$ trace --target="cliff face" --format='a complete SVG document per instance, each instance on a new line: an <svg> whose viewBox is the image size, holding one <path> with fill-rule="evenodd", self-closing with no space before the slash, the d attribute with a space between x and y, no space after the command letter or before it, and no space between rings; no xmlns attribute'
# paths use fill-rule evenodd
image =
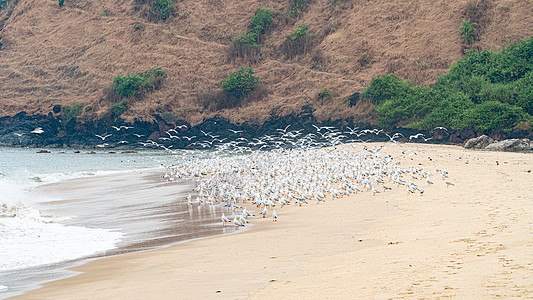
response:
<svg viewBox="0 0 533 300"><path fill-rule="evenodd" d="M501 1L472 1L418 0L383 1L311 0L298 17L289 17L290 1L175 0L174 13L166 20L153 21L147 16L148 6L134 1L66 0L61 8L56 1L30 0L11 0L15 5L0 12L1 36L0 61L0 116L13 115L21 111L39 114L51 113L54 105L72 105L80 103L94 108L81 117L96 119L108 111L111 103L105 92L117 74L139 73L159 66L168 73L162 88L149 94L141 100L130 101L129 108L122 116L127 120L151 120L154 114L169 113L194 125L217 114L235 122L249 121L259 123L274 115L280 116L299 111L303 106L312 107L314 117L321 120L355 117L361 121L372 122L371 105L363 102L351 108L342 100L363 89L373 77L388 73L394 73L417 83L430 84L454 62L462 57L463 46L458 28L462 19L473 18L478 24L479 40L472 46L478 49L496 50L507 44L533 35L533 6L529 0ZM238 108L215 111L204 107L201 100L220 89L220 81L242 66L253 67L261 81L262 95ZM272 26L261 39L260 54L253 59L231 58L229 54L234 37L247 31L252 17L259 6L277 11ZM281 51L284 40L301 24L307 24L314 36L305 52L289 58ZM317 94L325 88L334 92L331 98L320 99Z"/></svg>

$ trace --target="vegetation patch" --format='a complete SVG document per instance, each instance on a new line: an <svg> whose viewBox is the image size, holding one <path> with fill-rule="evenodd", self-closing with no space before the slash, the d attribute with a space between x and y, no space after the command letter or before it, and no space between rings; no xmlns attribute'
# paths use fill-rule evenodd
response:
<svg viewBox="0 0 533 300"><path fill-rule="evenodd" d="M250 93L253 92L259 83L259 78L258 78L252 74L256 74L251 67L247 68L242 67L235 72L230 74L230 76L226 78L221 81L221 86L225 94L236 99L240 101L241 100Z"/></svg>
<svg viewBox="0 0 533 300"><path fill-rule="evenodd" d="M475 26L477 26L477 24L473 22L470 22L470 19L466 20L463 20L459 28L463 42L464 43L468 45L472 44L477 39Z"/></svg>
<svg viewBox="0 0 533 300"><path fill-rule="evenodd" d="M373 101L380 125L384 127L403 126L427 130L431 130L438 126L457 129L472 128L487 133L491 131L509 129L522 123L531 123L533 118L533 38L529 38L521 42L512 44L500 51L468 51L465 57L452 66L448 72L439 76L437 83L430 87L424 86L417 86L398 77L390 74L373 79L369 87L362 92L362 96Z"/></svg>
<svg viewBox="0 0 533 300"><path fill-rule="evenodd" d="M126 100L123 100L118 103L110 105L110 112L118 116L124 113L127 109L127 104Z"/></svg>
<svg viewBox="0 0 533 300"><path fill-rule="evenodd" d="M71 107L69 106L63 106L63 111L60 117L61 122L64 127L71 119L72 119L81 115L83 112L84 105L82 104L76 104Z"/></svg>
<svg viewBox="0 0 533 300"><path fill-rule="evenodd" d="M306 8L308 4L309 0L290 0L290 10L289 15L292 17L296 17L300 15Z"/></svg>
<svg viewBox="0 0 533 300"><path fill-rule="evenodd" d="M319 98L322 99L326 99L331 97L332 96L332 92L326 88L324 88L318 95Z"/></svg>
<svg viewBox="0 0 533 300"><path fill-rule="evenodd" d="M251 67L247 68L241 67L241 68L224 79L220 82L221 86L221 90L208 90L200 95L199 100L204 108L212 111L217 110L237 107L243 105L247 101L251 101L262 98L266 95L267 91L264 87L260 86L260 79L252 74L256 74Z"/></svg>
<svg viewBox="0 0 533 300"><path fill-rule="evenodd" d="M126 98L133 97L141 97L153 90L156 90L160 88L167 73L160 68L154 68L154 69L138 74L122 75L118 75L114 78L113 82L112 89L115 95Z"/></svg>
<svg viewBox="0 0 533 300"><path fill-rule="evenodd" d="M8 0L0 0L0 10L1 10L7 7L10 1Z"/></svg>
<svg viewBox="0 0 533 300"><path fill-rule="evenodd" d="M274 11L269 9L258 8L250 23L250 28L248 32L242 34L234 39L232 51L232 56L247 57L254 56L259 53L259 46L261 37L272 25L272 16L274 15Z"/></svg>
<svg viewBox="0 0 533 300"><path fill-rule="evenodd" d="M293 31L289 37L285 38L282 45L281 50L288 58L292 58L300 54L307 53L312 47L312 42L314 38L314 34L309 34L308 31L309 26L305 24L301 24Z"/></svg>
<svg viewBox="0 0 533 300"><path fill-rule="evenodd" d="M135 0L135 5L136 3L135 10L142 10L144 16L153 21L158 21L165 20L169 18L173 15L175 11L175 7L174 0ZM145 5L149 6L147 9Z"/></svg>

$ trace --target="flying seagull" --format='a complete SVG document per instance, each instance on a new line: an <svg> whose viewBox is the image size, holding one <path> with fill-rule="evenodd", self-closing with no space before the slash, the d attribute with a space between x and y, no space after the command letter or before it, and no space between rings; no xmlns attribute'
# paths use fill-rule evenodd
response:
<svg viewBox="0 0 533 300"><path fill-rule="evenodd" d="M41 127L37 127L39 128L36 128L32 131L30 132L32 133L40 135L40 134L44 133L44 131Z"/></svg>

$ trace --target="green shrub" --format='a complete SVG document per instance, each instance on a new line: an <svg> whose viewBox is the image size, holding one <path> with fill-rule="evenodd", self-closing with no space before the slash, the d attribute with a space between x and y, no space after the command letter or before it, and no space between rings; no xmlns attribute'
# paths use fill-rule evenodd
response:
<svg viewBox="0 0 533 300"><path fill-rule="evenodd" d="M67 124L71 119L81 115L83 111L84 105L82 104L76 104L71 107L69 106L64 106L63 108L63 112L60 117L61 122L63 126Z"/></svg>
<svg viewBox="0 0 533 300"><path fill-rule="evenodd" d="M113 83L112 89L115 94L121 97L126 97L141 96L155 89L157 89L161 86L163 78L167 75L161 68L157 68L138 74L122 75L118 75L114 78Z"/></svg>
<svg viewBox="0 0 533 300"><path fill-rule="evenodd" d="M64 2L64 0L58 0L58 4L61 8L63 6Z"/></svg>
<svg viewBox="0 0 533 300"><path fill-rule="evenodd" d="M281 50L288 58L292 58L300 54L306 53L311 48L312 44L312 40L314 37L313 33L309 35L307 31L309 27L305 24L301 24L292 32L290 36L285 39L282 45Z"/></svg>
<svg viewBox="0 0 533 300"><path fill-rule="evenodd" d="M291 35L291 40L296 41L300 40L301 39L306 36L308 28L308 25L304 24L301 24L295 29Z"/></svg>
<svg viewBox="0 0 533 300"><path fill-rule="evenodd" d="M471 109L464 112L463 117L465 121L460 128L469 127L473 127L479 130L486 132L494 129L498 130L511 128L515 126L521 121L525 119L525 116L522 108L503 103L496 101L487 101Z"/></svg>
<svg viewBox="0 0 533 300"><path fill-rule="evenodd" d="M399 98L403 96L410 91L411 87L399 77L396 75L390 74L386 74L381 77L375 78L371 80L370 86L362 92L362 97L371 99L375 104L379 104L383 102L392 98Z"/></svg>
<svg viewBox="0 0 533 300"><path fill-rule="evenodd" d="M475 41L476 37L476 30L475 26L477 26L477 24L473 22L471 24L470 19L466 20L463 20L459 28L460 33L464 43L469 45L473 43Z"/></svg>
<svg viewBox="0 0 533 300"><path fill-rule="evenodd" d="M252 18L250 25L250 33L256 33L259 37L259 35L264 33L266 30L272 26L272 17L274 13L274 11L269 9L258 8L255 14Z"/></svg>
<svg viewBox="0 0 533 300"><path fill-rule="evenodd" d="M0 10L4 9L5 8L9 5L10 0L0 0Z"/></svg>
<svg viewBox="0 0 533 300"><path fill-rule="evenodd" d="M259 45L261 36L266 30L272 26L272 17L275 11L268 9L258 8L250 23L250 28L248 33L244 33L234 39L233 44L232 56L239 56L241 57L250 56L258 54Z"/></svg>
<svg viewBox="0 0 533 300"><path fill-rule="evenodd" d="M513 104L523 108L525 112L533 116L533 71L529 71L522 79L516 81L514 85L514 95L516 95L515 101Z"/></svg>
<svg viewBox="0 0 533 300"><path fill-rule="evenodd" d="M438 126L457 129L472 127L482 131L499 130L508 130L522 122L531 122L533 110L533 37L495 52L483 51L482 52L468 51L465 57L453 65L448 72L439 76L437 83L430 87L417 86L394 75L389 74L373 79L368 87L361 93L363 97L371 99L375 106L380 125L385 127L404 126L420 129L430 130Z"/></svg>
<svg viewBox="0 0 533 300"><path fill-rule="evenodd" d="M290 10L289 15L293 17L295 17L299 16L302 11L307 7L308 1L309 0L290 0Z"/></svg>
<svg viewBox="0 0 533 300"><path fill-rule="evenodd" d="M320 99L324 99L328 98L332 96L332 92L326 88L324 88L318 95L318 96Z"/></svg>
<svg viewBox="0 0 533 300"><path fill-rule="evenodd" d="M173 0L153 0L152 5L152 12L155 17L164 20L168 18L173 12L173 7L174 3Z"/></svg>
<svg viewBox="0 0 533 300"><path fill-rule="evenodd" d="M111 105L110 110L113 114L117 115L117 116L122 114L126 111L127 107L127 104L126 100L123 100L118 103Z"/></svg>
<svg viewBox="0 0 533 300"><path fill-rule="evenodd" d="M226 78L221 81L221 86L226 95L233 97L240 100L250 93L253 92L259 83L259 79L252 74L255 74L251 67L247 68L242 67L235 72L230 74L230 76Z"/></svg>

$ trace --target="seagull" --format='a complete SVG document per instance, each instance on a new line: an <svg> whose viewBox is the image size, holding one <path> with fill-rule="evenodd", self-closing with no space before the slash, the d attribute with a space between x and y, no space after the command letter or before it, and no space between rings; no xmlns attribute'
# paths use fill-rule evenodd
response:
<svg viewBox="0 0 533 300"><path fill-rule="evenodd" d="M285 129L275 129L281 132L286 133L287 129L292 125L290 124L286 126Z"/></svg>
<svg viewBox="0 0 533 300"><path fill-rule="evenodd" d="M115 130L120 131L122 129L131 129L135 127L124 126L116 127L117 126L112 126L112 128L117 129Z"/></svg>
<svg viewBox="0 0 533 300"><path fill-rule="evenodd" d="M144 136L146 135L142 135L140 134L134 133L135 136L139 138Z"/></svg>
<svg viewBox="0 0 533 300"><path fill-rule="evenodd" d="M454 186L455 185L446 179L444 179L445 182L448 188L449 184L450 185Z"/></svg>
<svg viewBox="0 0 533 300"><path fill-rule="evenodd" d="M448 131L445 127L435 127L434 130L437 129Z"/></svg>
<svg viewBox="0 0 533 300"><path fill-rule="evenodd" d="M243 215L239 215L239 221L243 224L249 223L244 217Z"/></svg>
<svg viewBox="0 0 533 300"><path fill-rule="evenodd" d="M113 134L109 134L105 136L103 136L95 134L96 137L98 137L104 141L107 137L111 136Z"/></svg>
<svg viewBox="0 0 533 300"><path fill-rule="evenodd" d="M273 220L274 222L277 221L277 214L275 210L275 208L272 213Z"/></svg>
<svg viewBox="0 0 533 300"><path fill-rule="evenodd" d="M420 133L419 133L415 135L411 135L409 138L409 140L416 139L421 138L419 137L424 137L424 134Z"/></svg>
<svg viewBox="0 0 533 300"><path fill-rule="evenodd" d="M188 126L186 125L178 125L180 126L176 126L174 129L178 128L179 129L184 128L188 128Z"/></svg>
<svg viewBox="0 0 533 300"><path fill-rule="evenodd" d="M40 135L40 134L44 133L44 129L43 131L41 127L37 127L39 128L36 128L32 131L30 132L32 133Z"/></svg>
<svg viewBox="0 0 533 300"><path fill-rule="evenodd" d="M268 213L268 211L266 207L260 212L262 213L259 213L263 215L263 218L265 218L267 213Z"/></svg>
<svg viewBox="0 0 533 300"><path fill-rule="evenodd" d="M243 224L239 221L238 221L236 216L235 215L233 222L234 225L238 227L239 226L244 226L244 224Z"/></svg>
<svg viewBox="0 0 533 300"><path fill-rule="evenodd" d="M255 216L245 208L243 210L243 215L245 215L245 217L251 216Z"/></svg>
<svg viewBox="0 0 533 300"><path fill-rule="evenodd" d="M226 223L230 223L231 221L231 220L227 218L224 214L223 212L221 219L223 223L223 225L224 227Z"/></svg>
<svg viewBox="0 0 533 300"><path fill-rule="evenodd" d="M20 137L26 133L12 133L15 135L19 137Z"/></svg>
<svg viewBox="0 0 533 300"><path fill-rule="evenodd" d="M234 133L235 134L241 133L245 131L241 130L238 130L228 129L230 131Z"/></svg>

